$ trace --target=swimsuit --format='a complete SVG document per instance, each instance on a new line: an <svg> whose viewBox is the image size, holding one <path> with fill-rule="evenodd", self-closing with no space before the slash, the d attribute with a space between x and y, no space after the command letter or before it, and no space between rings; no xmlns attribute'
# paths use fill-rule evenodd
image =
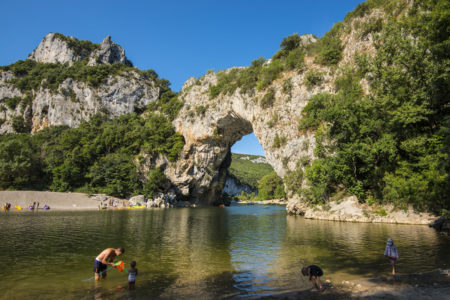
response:
<svg viewBox="0 0 450 300"><path fill-rule="evenodd" d="M136 278L136 272L130 272L129 270L129 274L128 281L130 283L134 283Z"/></svg>
<svg viewBox="0 0 450 300"><path fill-rule="evenodd" d="M96 258L94 262L94 268L92 269L95 271L93 272L98 274L107 269L107 265L104 264Z"/></svg>
<svg viewBox="0 0 450 300"><path fill-rule="evenodd" d="M323 272L321 268L315 265L312 265L308 267L310 271L310 276L312 276L319 277L323 275Z"/></svg>

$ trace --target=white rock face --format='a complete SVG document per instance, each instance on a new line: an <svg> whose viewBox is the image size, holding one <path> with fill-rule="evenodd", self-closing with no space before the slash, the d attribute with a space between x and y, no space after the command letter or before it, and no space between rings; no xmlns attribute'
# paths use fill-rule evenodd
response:
<svg viewBox="0 0 450 300"><path fill-rule="evenodd" d="M43 63L56 63L67 64L70 66L75 62L76 62L88 57L88 65L93 66L93 65L106 64L121 63L131 67L132 63L126 58L124 49L119 45L113 42L112 41L110 36L108 36L98 45L96 50L81 48L75 49L64 40L59 34L49 33L43 39L37 48L29 55L28 59ZM66 37L66 39L71 39L74 41L79 41L72 37Z"/></svg>
<svg viewBox="0 0 450 300"><path fill-rule="evenodd" d="M232 93L223 93L210 100L209 87L217 84L217 74L210 72L200 78L189 78L183 86L180 97L186 102L178 117L173 123L179 133L184 136L186 143L180 160L165 173L179 188L185 196L190 195L195 199L204 203L212 203L223 189L225 182L225 169L230 165L228 155L233 144L247 134L253 132L264 149L267 161L281 178L297 169L298 161L305 159L311 161L315 159L315 133L311 131L299 131L298 123L302 116L302 111L313 95L324 92L334 93L334 82L340 75L335 68L326 67L315 63L314 56L305 58L305 68L301 71L284 71L268 88L242 93L239 87ZM363 52L373 53L373 40L369 34L368 38L361 39L358 29L344 32L341 40L344 47L342 60L338 66L354 65L355 54ZM313 69L323 73L322 82L309 88L307 84L306 74ZM274 103L267 107L261 107L261 101L270 89L274 92ZM315 36L302 36L303 43L316 42ZM283 90L283 85L289 81L291 86L290 90ZM364 93L369 93L366 82L362 82ZM277 139L282 142L278 145L273 142ZM369 15L364 17L368 20L374 16ZM230 72L233 68L226 71Z"/></svg>
<svg viewBox="0 0 450 300"><path fill-rule="evenodd" d="M69 78L62 82L56 91L52 91L46 88L41 88L27 92L32 96L31 105L23 99L29 97L27 93L23 93L10 82L15 78L14 73L7 71L0 71L0 133L15 132L12 125L12 119L22 117L25 121L31 125L31 133L53 125L64 125L75 127L95 114L101 112L105 113L111 118L130 113L142 108L159 97L160 90L152 80L134 70L129 70L117 75L108 77L106 82L95 88L83 82L79 82ZM87 57L89 65L121 63L131 67L131 62L126 58L124 49L110 40L110 36L105 38L96 50L81 47L77 39L70 37L65 37L59 34L49 33L43 39L39 45L27 58L42 63L57 63L70 65ZM16 106L7 105L6 100L16 97L20 99ZM67 40L73 40L72 46L68 44Z"/></svg>
<svg viewBox="0 0 450 300"><path fill-rule="evenodd" d="M243 191L249 194L252 193L257 193L257 189L254 189L250 186L246 184L242 184L236 177L228 175L226 178L225 187L224 185L223 193L228 195L231 196L235 196L240 195Z"/></svg>
<svg viewBox="0 0 450 300"><path fill-rule="evenodd" d="M124 49L119 45L111 41L111 37L107 36L101 43L99 49L93 51L89 57L88 65L106 64L121 63L130 66L132 65L130 61L126 58Z"/></svg>
<svg viewBox="0 0 450 300"><path fill-rule="evenodd" d="M278 175L282 177L296 168L297 161L302 157L315 158L313 153L315 143L314 132L299 133L297 126L302 110L312 95L318 92L333 92L331 77L327 75L324 83L320 86L309 89L303 84L305 73L287 72L271 84L276 94L274 104L268 108L262 108L255 100L260 101L268 91L255 91L255 95L241 94L239 88L231 95L220 95L214 99L209 98L209 86L216 84L217 78L215 73L207 74L196 83L191 79L185 84L181 93L181 97L186 102L177 119L173 122L177 130L184 136L186 143L183 154L185 158L177 162L177 167L172 169L169 178L180 186L184 186L187 193L204 201L214 201L216 193L215 189L223 189L223 169L228 167L229 162L225 159L230 150L231 146L245 135L253 132L265 150L267 162L274 168ZM282 87L284 80L289 80L293 83L290 94L283 93ZM274 140L277 135L285 140L284 144L278 147L274 146ZM199 107L207 108L203 114L198 114ZM273 119L277 120L274 125L270 123Z"/></svg>
<svg viewBox="0 0 450 300"><path fill-rule="evenodd" d="M66 63L70 66L75 62L80 60L90 54L87 52L78 54L72 49L69 46L66 42L60 39L53 33L48 33L43 39L37 48L29 55L28 59L36 61L42 63L59 63L64 64Z"/></svg>
<svg viewBox="0 0 450 300"><path fill-rule="evenodd" d="M57 94L47 89L41 89L36 92L31 105L32 117L31 132L38 131L48 126L57 125L66 125L72 127L76 127L83 121L89 120L90 117L97 113L102 112L106 113L110 117L116 117L125 114L134 112L135 108L141 109L151 102L156 100L159 95L159 88L154 86L154 83L136 72L132 71L128 71L119 76L110 76L105 83L96 88L90 86L83 82L74 81L73 79L67 79L60 85ZM20 104L13 110L0 103L0 119L4 120L0 127L0 133L9 132L14 132L11 125L13 116L19 116L26 117L25 112L21 112ZM23 94L4 78L9 78L4 74L0 79L0 99L10 98L14 96L24 98L27 96Z"/></svg>
<svg viewBox="0 0 450 300"><path fill-rule="evenodd" d="M287 211L293 214L302 215L306 218L313 219L331 220L353 222L380 223L413 224L427 225L437 218L435 215L428 213L422 213L416 212L411 206L406 210L400 210L396 209L392 206L377 207L376 205L370 206L366 204L360 204L355 196L351 196L339 202L335 201L330 202L327 206L321 206L309 207L299 201L290 200L287 205Z"/></svg>

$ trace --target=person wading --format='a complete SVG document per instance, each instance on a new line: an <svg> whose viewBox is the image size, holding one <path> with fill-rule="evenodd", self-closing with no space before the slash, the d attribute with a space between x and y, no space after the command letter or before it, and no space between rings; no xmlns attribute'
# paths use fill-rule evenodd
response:
<svg viewBox="0 0 450 300"><path fill-rule="evenodd" d="M106 273L107 265L109 265L114 266L114 265L113 261L116 256L119 256L125 252L124 248L121 247L116 249L112 248L108 248L104 250L95 258L94 265L95 280L98 280L100 276L98 275L102 274L102 278L105 278L107 274Z"/></svg>

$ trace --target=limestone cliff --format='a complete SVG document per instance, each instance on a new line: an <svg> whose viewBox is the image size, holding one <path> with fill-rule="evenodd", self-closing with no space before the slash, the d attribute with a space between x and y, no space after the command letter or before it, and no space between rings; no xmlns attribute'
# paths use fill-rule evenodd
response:
<svg viewBox="0 0 450 300"><path fill-rule="evenodd" d="M382 12L375 9L369 15L354 18L345 25L346 29L339 37L343 47L341 60L337 66L325 66L316 62L314 55L306 56L302 70L288 70L283 72L265 88L254 88L249 91L243 91L239 85L232 92L221 93L215 98L211 97L211 87L217 86L220 74L211 71L200 78L190 78L184 85L179 97L184 100L185 104L174 124L179 132L184 136L186 143L182 157L168 172L170 179L180 187L184 194L207 203L213 203L224 186L224 171L229 165L227 159L231 146L243 136L253 132L265 150L267 162L272 165L279 176L283 177L297 168L299 160L303 158L309 161L314 160L315 133L308 131L299 132L298 125L302 110L313 95L323 92L334 93L334 81L340 74L341 69L355 65L354 59L357 54L367 53L369 55L374 52L372 36L370 32L361 37L360 24L380 17ZM312 85L307 83L310 71L322 74L319 83ZM318 41L311 35L300 38L305 47ZM222 72L222 74L239 71L246 68L233 68ZM270 105L263 105L263 102L270 92ZM361 83L366 94L368 91L368 85L363 79ZM270 60L264 63L270 64Z"/></svg>
<svg viewBox="0 0 450 300"><path fill-rule="evenodd" d="M169 162L167 157L143 154L136 164L142 175L156 167L163 169L168 181L164 188L171 205L180 200L210 205L219 200L226 185L226 174L231 161L230 150L233 144L246 135L253 132L265 150L267 161L281 178L302 170L316 158L316 131L299 129L299 121L303 118L302 111L313 96L324 92L333 94L337 92L334 82L350 69L356 69L359 59L372 56L376 53L374 37L386 21L386 12L381 8L361 9L333 27L328 36L318 39L311 35L289 37L283 40L279 51L270 60L258 59L248 67L236 67L216 73L211 71L199 78L188 78L177 98L185 102L173 123L177 132L184 136L185 145L177 161ZM56 34L48 34L20 68L15 69L4 67L0 70L0 133L18 131L21 127L33 132L52 125L66 125L75 127L98 112L103 112L112 117L141 110L144 106L158 99L160 91L156 77L132 67L123 49L108 37L99 45ZM46 77L39 82L23 82L22 70L29 67L32 62L42 69L60 66L84 71L70 73L61 81ZM363 94L371 94L367 79L363 76L359 83ZM333 61L324 62L320 55L334 55ZM297 194L289 193L288 198L296 200ZM299 178L299 184L303 186L306 180ZM28 126L17 126L18 120ZM103 70L110 72L105 78ZM400 4L399 14L404 8ZM332 47L322 51L321 47Z"/></svg>
<svg viewBox="0 0 450 300"><path fill-rule="evenodd" d="M231 196L237 196L244 192L248 194L254 193L257 194L257 189L253 188L250 186L246 184L241 183L236 177L230 174L228 174L226 178L225 185L224 184L223 194L225 194Z"/></svg>
<svg viewBox="0 0 450 300"><path fill-rule="evenodd" d="M96 113L105 113L111 117L115 117L142 109L149 103L156 100L160 93L160 89L152 78L140 70L131 67L131 62L126 58L124 50L107 36L99 45L58 34L48 33L24 63L32 66L33 61L40 64L36 67L47 68L60 68L61 72L78 68L84 68L86 75L86 80L78 80L68 74L65 79L50 87L49 78L43 78L37 87L23 87L23 75L16 69L16 74L7 67L0 71L0 133L8 132L27 131L34 132L48 126L57 125L78 126L82 121L87 120ZM97 76L104 76L103 81L90 81L97 80ZM39 75L26 74L30 77ZM19 127L17 123L25 124ZM120 68L113 67L118 64ZM112 70L111 74L105 73Z"/></svg>
<svg viewBox="0 0 450 300"><path fill-rule="evenodd" d="M27 59L42 63L55 63L66 64L70 66L75 62L88 58L90 65L121 63L131 66L131 62L126 58L124 49L119 45L111 41L111 36L107 36L100 44L95 44L89 41L80 41L74 37L70 37L57 33L48 33L43 39L36 49L34 49Z"/></svg>

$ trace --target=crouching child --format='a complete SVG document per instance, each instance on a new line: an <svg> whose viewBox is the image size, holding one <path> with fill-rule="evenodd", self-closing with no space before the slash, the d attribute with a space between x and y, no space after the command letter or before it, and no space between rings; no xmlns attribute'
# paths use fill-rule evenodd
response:
<svg viewBox="0 0 450 300"><path fill-rule="evenodd" d="M310 266L302 268L302 274L305 276L309 276L309 278L312 282L314 287L313 287L312 291L320 291L323 289L322 284L320 278L323 274L323 272L321 268L315 265L310 265Z"/></svg>

